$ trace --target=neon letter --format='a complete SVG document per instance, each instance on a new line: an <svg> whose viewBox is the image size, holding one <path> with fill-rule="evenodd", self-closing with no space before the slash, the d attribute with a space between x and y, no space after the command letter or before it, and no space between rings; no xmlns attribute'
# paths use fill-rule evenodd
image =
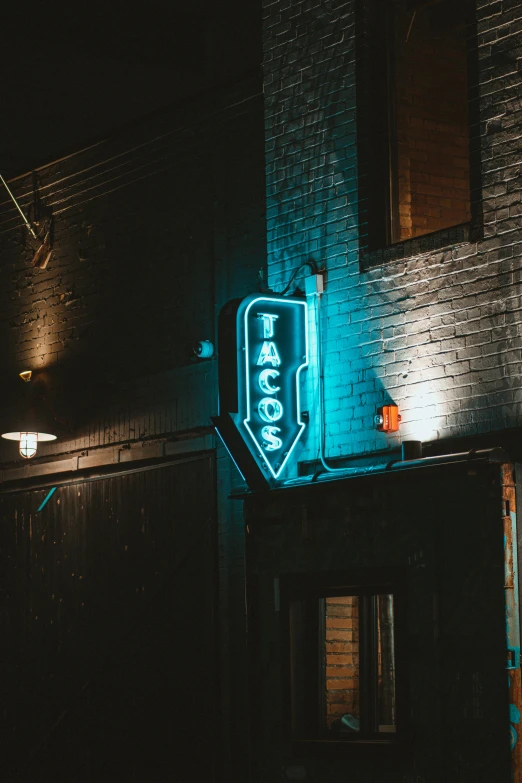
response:
<svg viewBox="0 0 522 783"><path fill-rule="evenodd" d="M274 336L274 321L280 317L274 314L258 313L258 318L263 320L263 335L264 339L268 339Z"/></svg>
<svg viewBox="0 0 522 783"><path fill-rule="evenodd" d="M272 369L265 369L260 372L259 378L259 385L263 393L268 394L274 394L280 390L280 386L272 386L269 381L274 378L278 377L280 374L278 370Z"/></svg>
<svg viewBox="0 0 522 783"><path fill-rule="evenodd" d="M280 449L282 446L282 440L275 434L281 431L280 428L273 426L264 426L262 429L261 434L264 439L263 448L267 451L274 451Z"/></svg>
<svg viewBox="0 0 522 783"><path fill-rule="evenodd" d="M266 422L274 422L279 420L283 415L283 407L280 401L276 399L268 397L264 397L258 404L258 411L262 420Z"/></svg>
<svg viewBox="0 0 522 783"><path fill-rule="evenodd" d="M280 366L281 362L279 355L276 348L275 343L266 341L263 344L257 363L258 366L267 363L271 363L274 367Z"/></svg>

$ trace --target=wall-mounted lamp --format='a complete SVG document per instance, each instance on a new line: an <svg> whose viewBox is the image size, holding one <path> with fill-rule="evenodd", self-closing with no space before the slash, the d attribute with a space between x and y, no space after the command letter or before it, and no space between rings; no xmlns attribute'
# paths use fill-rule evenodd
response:
<svg viewBox="0 0 522 783"><path fill-rule="evenodd" d="M401 418L398 412L398 405L393 404L383 406L377 410L377 413L374 418L375 425L377 430L388 433L398 431Z"/></svg>
<svg viewBox="0 0 522 783"><path fill-rule="evenodd" d="M19 427L13 431L3 433L2 438L9 440L19 441L19 454L26 459L30 459L36 455L39 442L55 440L57 436L48 431L53 428L37 395L31 394L28 399L23 400L17 415ZM26 371L19 374L23 381L27 383L31 381L32 371Z"/></svg>

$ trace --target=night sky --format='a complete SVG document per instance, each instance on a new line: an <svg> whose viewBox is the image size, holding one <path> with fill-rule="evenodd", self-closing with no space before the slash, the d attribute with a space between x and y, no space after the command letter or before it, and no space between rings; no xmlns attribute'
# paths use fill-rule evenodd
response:
<svg viewBox="0 0 522 783"><path fill-rule="evenodd" d="M6 177L15 177L113 134L126 125L150 113L186 100L225 84L232 84L246 75L261 72L260 4L235 0L213 3L208 0L193 0L187 5L168 0L151 0L140 7L121 0L91 0L87 2L35 2L28 3L11 4L2 13L2 46L6 78L2 92L2 146L0 154L0 172Z"/></svg>

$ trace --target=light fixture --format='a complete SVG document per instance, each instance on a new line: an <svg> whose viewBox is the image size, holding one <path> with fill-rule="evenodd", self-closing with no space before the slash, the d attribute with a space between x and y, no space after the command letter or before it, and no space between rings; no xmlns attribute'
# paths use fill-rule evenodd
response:
<svg viewBox="0 0 522 783"><path fill-rule="evenodd" d="M209 359L213 356L214 352L214 346L212 342L208 340L199 341L194 349L194 352L198 358L203 359Z"/></svg>
<svg viewBox="0 0 522 783"><path fill-rule="evenodd" d="M374 419L377 430L387 433L398 431L401 418L398 412L398 406L394 404L389 404L378 409Z"/></svg>
<svg viewBox="0 0 522 783"><path fill-rule="evenodd" d="M53 428L42 397L37 386L32 388L28 389L21 399L16 417L18 426L15 430L1 434L3 439L19 441L19 452L21 457L25 459L33 458L37 452L38 443L55 440L57 435L49 433ZM19 375L27 384L31 379L32 371L25 371Z"/></svg>
<svg viewBox="0 0 522 783"><path fill-rule="evenodd" d="M56 440L56 435L37 431L24 431L15 431L2 434L2 438L9 440L14 440L19 442L19 453L24 458L29 459L35 456L37 451L37 444L40 442Z"/></svg>

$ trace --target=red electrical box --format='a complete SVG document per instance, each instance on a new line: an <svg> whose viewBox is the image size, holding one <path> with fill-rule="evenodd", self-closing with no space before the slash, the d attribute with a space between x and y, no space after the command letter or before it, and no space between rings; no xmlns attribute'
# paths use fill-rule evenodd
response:
<svg viewBox="0 0 522 783"><path fill-rule="evenodd" d="M401 418L398 411L398 405L391 404L379 408L376 417L377 430L384 432L394 432L398 431Z"/></svg>

